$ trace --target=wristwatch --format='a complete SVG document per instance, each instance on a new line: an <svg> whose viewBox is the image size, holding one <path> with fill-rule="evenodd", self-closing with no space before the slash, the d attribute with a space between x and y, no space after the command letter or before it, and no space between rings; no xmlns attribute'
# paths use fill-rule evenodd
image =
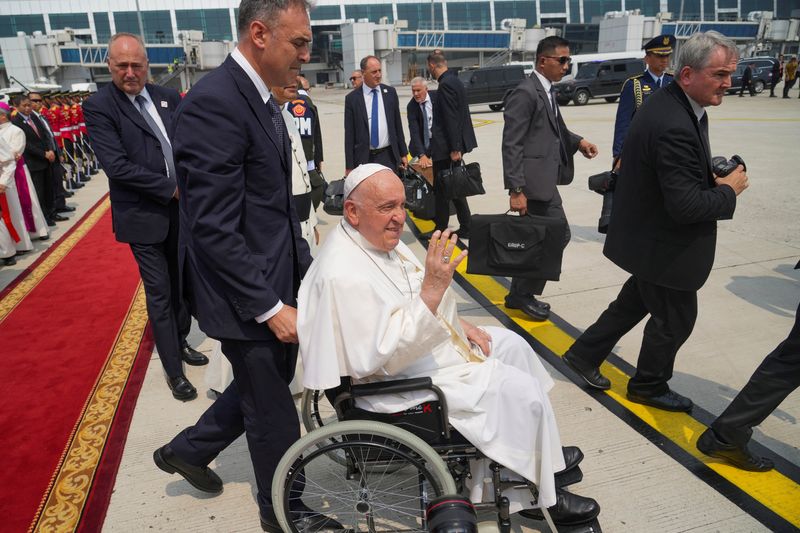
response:
<svg viewBox="0 0 800 533"><path fill-rule="evenodd" d="M523 187L515 187L510 189L509 190L509 195L514 194L519 194L523 192Z"/></svg>

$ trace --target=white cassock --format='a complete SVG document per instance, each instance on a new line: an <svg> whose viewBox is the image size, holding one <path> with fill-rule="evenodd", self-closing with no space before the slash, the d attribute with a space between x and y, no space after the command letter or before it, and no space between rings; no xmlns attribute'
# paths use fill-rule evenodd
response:
<svg viewBox="0 0 800 533"><path fill-rule="evenodd" d="M298 300L298 330L300 353L305 368L303 384L308 389L326 389L340 385L340 376L351 376L356 383L427 376L446 394L450 424L487 456L518 476L536 483L541 494L537 507L556 504L554 473L565 467L557 426L547 394L554 383L530 346L519 336L500 327L483 328L492 336L491 356L485 359L476 346L471 349L459 322L455 294L448 288L435 316L418 296L424 273L418 260L402 241L389 253L376 250L344 220L327 237L301 285ZM433 398L430 392L378 396L360 400L359 407L379 412L396 412ZM487 471L486 461L474 461L469 497L475 502L492 497L491 484L483 486ZM511 513L533 506L529 489L505 491L511 502Z"/></svg>
<svg viewBox="0 0 800 533"><path fill-rule="evenodd" d="M36 238L47 237L49 234L47 223L39 203L37 195L27 165L23 165L26 178L31 204L32 213L35 226L35 230L30 232L31 236ZM5 123L0 126L0 140L4 141L10 151L14 154L23 154L25 149L26 142L25 133L18 127L10 123ZM29 248L20 248L22 241L18 244L18 249L31 250L33 246ZM15 185L15 190L18 199L20 194ZM14 170L12 170L12 181L14 177ZM22 225L23 233L26 227Z"/></svg>
<svg viewBox="0 0 800 533"><path fill-rule="evenodd" d="M292 172L292 192L294 196L311 193L311 183L307 168L308 166L297 126L286 107L282 105L282 115L290 134L291 148L291 154L293 159ZM221 393L234 379L231 365L222 352L220 343L215 341L211 356L205 374L205 382L208 388ZM317 246L314 234L314 228L319 223L312 203L307 220L300 222L301 234L309 245L312 255L316 254ZM290 387L292 394L298 394L303 391L302 376L303 368L299 357L295 375Z"/></svg>
<svg viewBox="0 0 800 533"><path fill-rule="evenodd" d="M26 228L24 217L20 203L15 180L15 175L17 163L15 155L20 152L12 149L12 144L6 138L15 136L12 128L17 130L23 135L23 152L24 150L24 132L10 123L2 123L0 127L0 184L6 186L5 194L9 208L11 220L20 240L14 244L17 251L29 251L33 249L33 244L30 236ZM28 186L32 189L32 184Z"/></svg>
<svg viewBox="0 0 800 533"><path fill-rule="evenodd" d="M16 254L16 244L9 231L4 221L0 219L0 259L12 257Z"/></svg>

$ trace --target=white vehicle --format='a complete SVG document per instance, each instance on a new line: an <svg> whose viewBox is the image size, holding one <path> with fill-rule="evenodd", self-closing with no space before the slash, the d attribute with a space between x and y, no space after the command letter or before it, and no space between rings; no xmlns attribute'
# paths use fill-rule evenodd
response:
<svg viewBox="0 0 800 533"><path fill-rule="evenodd" d="M73 83L71 86L71 90L75 92L97 92L97 85L93 81L88 83Z"/></svg>
<svg viewBox="0 0 800 533"><path fill-rule="evenodd" d="M514 61L504 64L507 65L519 65L523 66L523 69L525 76L529 76L533 71L535 67L534 61Z"/></svg>

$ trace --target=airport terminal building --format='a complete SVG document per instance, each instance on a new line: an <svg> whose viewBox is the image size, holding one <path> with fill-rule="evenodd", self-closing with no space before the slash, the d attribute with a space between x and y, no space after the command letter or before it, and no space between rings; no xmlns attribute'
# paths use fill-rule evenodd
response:
<svg viewBox="0 0 800 533"><path fill-rule="evenodd" d="M313 84L341 84L363 55L374 53L383 59L389 82L402 82L418 72L426 54L434 48L444 48L456 66L496 64L529 57L539 39L557 33L571 40L573 53L635 50L655 34L672 32L679 40L696 31L715 29L735 38L751 56L755 53L797 53L800 21L800 0L450 0L414 1L318 0L311 16L314 38L311 64L306 69ZM67 89L74 83L109 81L105 65L105 43L113 33L123 31L144 35L155 81L185 88L205 72L218 65L235 44L238 3L232 0L0 0L0 88L35 82L52 83Z"/></svg>

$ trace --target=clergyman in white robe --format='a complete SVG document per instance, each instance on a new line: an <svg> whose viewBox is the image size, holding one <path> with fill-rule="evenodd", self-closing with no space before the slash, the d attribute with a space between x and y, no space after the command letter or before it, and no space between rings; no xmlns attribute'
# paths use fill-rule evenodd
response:
<svg viewBox="0 0 800 533"><path fill-rule="evenodd" d="M554 383L529 345L517 335L499 327L485 327L492 339L491 356L486 359L475 345L471 347L460 325L454 293L448 288L435 316L419 297L424 270L409 248L402 241L389 253L378 251L344 220L330 232L302 283L298 299L298 334L304 369L304 387L322 390L340 385L340 376L351 376L356 383L427 376L446 394L450 424L487 456L518 475L537 484L540 492L538 506L550 507L556 503L554 473L565 468L558 430L547 394ZM423 392L364 398L358 406L378 412L397 412L433 398L429 393ZM491 486L483 487L485 462L474 466L469 497L480 502L484 495L492 497ZM527 488L508 495L511 500L511 513L534 506Z"/></svg>
<svg viewBox="0 0 800 533"><path fill-rule="evenodd" d="M14 162L10 176L13 183L18 162L16 156L24 153L26 141L24 131L9 122L0 124L0 157L3 163L3 171L5 172L5 166L9 159L9 153ZM35 229L29 232L32 238L45 238L49 236L48 226L42 210L40 206L30 174L26 165L23 165L31 204L31 208ZM28 242L22 241L17 245L18 250L31 250L33 247L28 238ZM19 200L20 192L14 184L14 194L17 198L16 206L20 205ZM14 209L9 201L10 211ZM25 225L21 226L24 231ZM23 212L20 207L20 214Z"/></svg>
<svg viewBox="0 0 800 533"><path fill-rule="evenodd" d="M26 228L24 215L20 203L16 185L15 176L17 164L17 154L22 152L16 152L6 140L6 132L13 128L17 129L23 136L24 143L24 132L9 122L0 124L0 184L5 186L5 193L11 221L20 240L14 243L16 251L29 251L34 248L31 238Z"/></svg>
<svg viewBox="0 0 800 533"><path fill-rule="evenodd" d="M311 193L311 182L308 172L308 164L303 150L302 141L296 124L286 106L281 106L282 115L290 136L292 161L292 192L294 196ZM234 379L231 365L222 352L220 341L214 341L212 353L204 375L206 387L221 394ZM309 245L312 256L316 254L317 248L315 230L318 220L312 204L307 219L300 222L302 236ZM294 377L289 386L292 394L298 394L303 392L302 379L303 368L301 360L298 358Z"/></svg>

